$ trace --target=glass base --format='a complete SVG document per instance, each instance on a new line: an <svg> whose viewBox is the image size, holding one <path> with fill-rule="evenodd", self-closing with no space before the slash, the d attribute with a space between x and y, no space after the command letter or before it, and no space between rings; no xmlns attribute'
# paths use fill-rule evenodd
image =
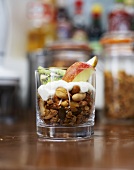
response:
<svg viewBox="0 0 134 170"><path fill-rule="evenodd" d="M86 140L90 138L94 133L93 125L81 125L83 126L67 127L55 127L45 126L47 127L41 126L37 126L37 134L39 138L39 141L60 141L58 142L63 141L71 141Z"/></svg>

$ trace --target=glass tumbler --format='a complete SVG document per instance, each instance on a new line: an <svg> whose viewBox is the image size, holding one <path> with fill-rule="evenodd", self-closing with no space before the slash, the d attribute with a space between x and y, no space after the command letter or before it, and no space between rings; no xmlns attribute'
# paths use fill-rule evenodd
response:
<svg viewBox="0 0 134 170"><path fill-rule="evenodd" d="M70 141L84 140L91 137L94 132L93 130L95 117L95 97L96 89L95 91L96 81L96 75L95 71L89 78L86 82L67 82L62 79L63 75L65 74L66 70L55 68L50 69L46 68L42 73L35 71L36 91L36 121L37 133L39 140L52 141L67 141L72 140Z"/></svg>

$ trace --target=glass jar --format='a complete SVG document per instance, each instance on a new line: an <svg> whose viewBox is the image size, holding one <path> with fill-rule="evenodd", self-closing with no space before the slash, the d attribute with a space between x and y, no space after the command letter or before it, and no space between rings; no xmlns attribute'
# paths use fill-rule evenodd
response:
<svg viewBox="0 0 134 170"><path fill-rule="evenodd" d="M103 50L102 54L104 62L104 112L106 117L112 119L123 119L134 118L134 69L133 65L134 61L134 48L133 44L134 40L134 32L108 32L102 37L101 42L103 46Z"/></svg>
<svg viewBox="0 0 134 170"><path fill-rule="evenodd" d="M91 49L87 43L73 41L71 40L61 41L63 40L59 41L58 41L52 44L47 47L48 57L49 55L52 59L53 60L51 65L54 67L68 67L72 64L77 61L88 61L91 57Z"/></svg>

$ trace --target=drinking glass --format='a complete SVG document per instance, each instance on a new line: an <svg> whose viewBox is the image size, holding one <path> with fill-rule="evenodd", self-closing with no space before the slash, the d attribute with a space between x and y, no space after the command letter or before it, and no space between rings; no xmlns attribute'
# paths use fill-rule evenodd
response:
<svg viewBox="0 0 134 170"><path fill-rule="evenodd" d="M63 75L67 70L60 69L59 73L58 68L49 69L45 68L43 73L39 73L39 71L35 70L36 92L36 121L37 133L39 140L52 141L71 141L84 140L90 138L92 134L93 136L94 130L93 131L95 116L95 98L96 88L95 90L96 84L96 75L95 71L89 78L87 82L67 82L62 80Z"/></svg>

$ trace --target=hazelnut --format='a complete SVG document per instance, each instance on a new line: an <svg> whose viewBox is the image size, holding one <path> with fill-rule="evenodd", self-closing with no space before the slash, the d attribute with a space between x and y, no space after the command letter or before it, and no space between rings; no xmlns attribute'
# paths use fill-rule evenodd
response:
<svg viewBox="0 0 134 170"><path fill-rule="evenodd" d="M72 94L75 94L80 92L80 87L78 85L74 85L71 91Z"/></svg>

